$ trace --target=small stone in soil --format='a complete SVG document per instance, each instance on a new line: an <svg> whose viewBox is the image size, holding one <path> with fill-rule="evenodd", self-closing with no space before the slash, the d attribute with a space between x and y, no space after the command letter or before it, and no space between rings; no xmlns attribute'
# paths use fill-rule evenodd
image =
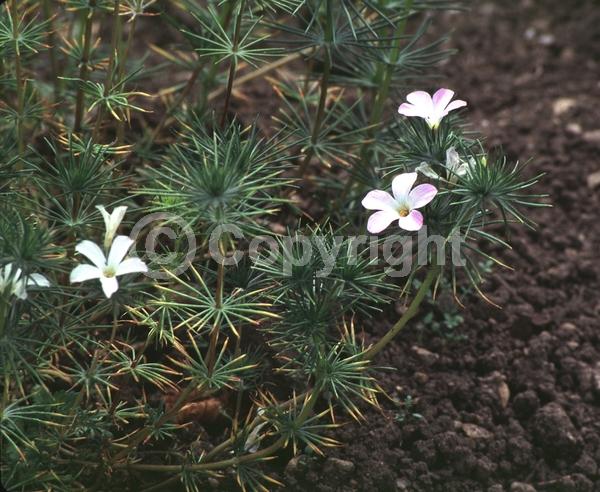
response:
<svg viewBox="0 0 600 492"><path fill-rule="evenodd" d="M534 416L534 433L538 442L544 449L550 457L556 458L567 459L574 461L578 459L582 449L582 441L569 417L563 408L557 402L552 402L539 409Z"/></svg>
<svg viewBox="0 0 600 492"><path fill-rule="evenodd" d="M526 483L520 482L513 482L510 487L510 492L536 492L536 488L531 485Z"/></svg>

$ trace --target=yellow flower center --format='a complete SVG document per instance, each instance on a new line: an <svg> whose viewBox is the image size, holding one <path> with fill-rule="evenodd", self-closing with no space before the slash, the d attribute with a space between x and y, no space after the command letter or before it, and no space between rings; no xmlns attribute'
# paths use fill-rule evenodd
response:
<svg viewBox="0 0 600 492"><path fill-rule="evenodd" d="M398 212L401 217L405 217L409 215L409 210L405 208L400 208Z"/></svg>
<svg viewBox="0 0 600 492"><path fill-rule="evenodd" d="M108 266L103 269L103 275L108 278L114 277L116 273L116 272L115 268L111 266Z"/></svg>

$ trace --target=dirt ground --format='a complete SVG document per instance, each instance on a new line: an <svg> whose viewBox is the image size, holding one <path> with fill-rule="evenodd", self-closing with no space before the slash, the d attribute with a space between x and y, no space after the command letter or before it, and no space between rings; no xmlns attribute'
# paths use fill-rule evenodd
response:
<svg viewBox="0 0 600 492"><path fill-rule="evenodd" d="M460 51L443 68L444 78L438 85L449 87L469 103L468 117L487 138L488 147L501 145L511 159L532 160L531 171L548 173L537 190L551 194L552 208L532 210L531 216L539 225L537 232L518 228L510 240L514 250L502 256L514 267L514 271L495 269L483 290L504 309L497 309L472 295L460 313L464 320L451 337L414 323L375 362L397 369L380 374L383 388L397 401L382 400L382 413L367 408L365 424L348 423L332 435L345 445L326 451L326 456L282 457L269 467L289 490L342 491L561 491L600 491L600 265L596 259L600 238L600 5L596 1L556 0L508 0L475 3L470 13L444 14L439 23L454 30L452 44ZM364 328L367 333L382 334L399 315L391 308L388 322ZM398 405L411 395L413 407Z"/></svg>

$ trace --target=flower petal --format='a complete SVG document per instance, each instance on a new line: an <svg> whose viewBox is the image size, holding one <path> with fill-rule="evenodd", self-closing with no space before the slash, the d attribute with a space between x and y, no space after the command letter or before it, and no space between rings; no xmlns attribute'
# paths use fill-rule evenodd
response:
<svg viewBox="0 0 600 492"><path fill-rule="evenodd" d="M106 265L106 259L104 254L98 245L88 240L84 240L77 245L75 249L76 251L85 256L100 269L104 268Z"/></svg>
<svg viewBox="0 0 600 492"><path fill-rule="evenodd" d="M49 280L43 275L38 273L34 273L30 275L29 276L27 280L27 286L50 287L50 285Z"/></svg>
<svg viewBox="0 0 600 492"><path fill-rule="evenodd" d="M413 105L427 113L431 113L434 108L433 101L429 93L422 91L414 91L406 96L406 100Z"/></svg>
<svg viewBox="0 0 600 492"><path fill-rule="evenodd" d="M148 267L142 260L138 258L129 258L122 261L118 266L116 270L116 276L132 273L139 273L148 272Z"/></svg>
<svg viewBox="0 0 600 492"><path fill-rule="evenodd" d="M414 171L419 172L423 174L423 175L432 179L439 179L440 177L432 168L427 162L422 162Z"/></svg>
<svg viewBox="0 0 600 492"><path fill-rule="evenodd" d="M106 229L110 228L109 227L110 221L110 214L108 213L103 205L96 205L96 209L98 209L102 215L105 225Z"/></svg>
<svg viewBox="0 0 600 492"><path fill-rule="evenodd" d="M434 198L437 193L436 187L430 184L422 184L417 186L410 192L409 197L409 204L411 209L415 209L420 208L428 204Z"/></svg>
<svg viewBox="0 0 600 492"><path fill-rule="evenodd" d="M423 217L421 213L417 210L413 210L405 217L401 217L398 223L400 228L409 231L416 231L420 230L423 224Z"/></svg>
<svg viewBox="0 0 600 492"><path fill-rule="evenodd" d="M455 100L450 103L445 109L442 115L446 115L451 111L467 106L467 102L463 100Z"/></svg>
<svg viewBox="0 0 600 492"><path fill-rule="evenodd" d="M127 236L121 235L115 238L110 249L108 260L108 264L116 268L126 255L131 246L133 245L134 241Z"/></svg>
<svg viewBox="0 0 600 492"><path fill-rule="evenodd" d="M392 189L395 200L401 204L406 201L411 189L417 179L417 175L416 171L411 173L404 173L397 176L393 179L392 184Z"/></svg>
<svg viewBox="0 0 600 492"><path fill-rule="evenodd" d="M119 286L116 277L101 277L100 280L102 287L103 291L107 298L109 298L117 291Z"/></svg>
<svg viewBox="0 0 600 492"><path fill-rule="evenodd" d="M402 103L398 109L398 113L410 117L416 117L427 118L431 113L425 108L413 105L409 103Z"/></svg>
<svg viewBox="0 0 600 492"><path fill-rule="evenodd" d="M454 147L449 147L446 152L446 168L452 173L456 172L460 164L460 157L458 153Z"/></svg>
<svg viewBox="0 0 600 492"><path fill-rule="evenodd" d="M102 275L102 271L98 268L91 265L81 264L72 270L70 274L70 283L74 283L87 281L87 280L100 278Z"/></svg>
<svg viewBox="0 0 600 492"><path fill-rule="evenodd" d="M388 193L382 190L373 190L368 193L361 202L364 207L369 210L396 210L397 204L393 197Z"/></svg>
<svg viewBox="0 0 600 492"><path fill-rule="evenodd" d="M390 225L394 220L399 218L399 213L390 211L384 210L376 212L370 216L368 221L367 228L368 231L373 234L376 234L382 231Z"/></svg>
<svg viewBox="0 0 600 492"><path fill-rule="evenodd" d="M435 92L432 99L436 112L441 114L446 108L452 99L454 95L454 91L448 89L442 88Z"/></svg>

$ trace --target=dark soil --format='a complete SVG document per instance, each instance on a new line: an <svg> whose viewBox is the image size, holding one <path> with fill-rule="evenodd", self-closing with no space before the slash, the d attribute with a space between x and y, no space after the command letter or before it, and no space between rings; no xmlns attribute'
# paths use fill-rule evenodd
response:
<svg viewBox="0 0 600 492"><path fill-rule="evenodd" d="M539 225L536 232L518 228L510 240L514 250L502 257L514 267L514 271L495 269L483 290L504 309L498 309L472 295L460 313L465 319L456 336L446 336L414 322L375 362L396 369L380 373L381 384L394 400L383 399L381 411L365 408L366 423L348 423L333 434L344 446L326 450L326 457L304 455L281 464L278 475L288 490L343 491L582 491L600 490L600 264L597 259L600 236L600 184L592 175L600 172L600 4L593 1L504 1L476 3L471 13L445 14L442 24L455 30L453 38L459 53L444 67L445 79L437 85L451 87L469 103L468 119L488 138L488 146L501 145L512 159L532 159L531 170L548 172L538 190L549 193L554 207L533 210L530 215ZM396 313L387 321L364 330L380 336L396 318ZM415 403L411 409L399 405L409 394Z"/></svg>

